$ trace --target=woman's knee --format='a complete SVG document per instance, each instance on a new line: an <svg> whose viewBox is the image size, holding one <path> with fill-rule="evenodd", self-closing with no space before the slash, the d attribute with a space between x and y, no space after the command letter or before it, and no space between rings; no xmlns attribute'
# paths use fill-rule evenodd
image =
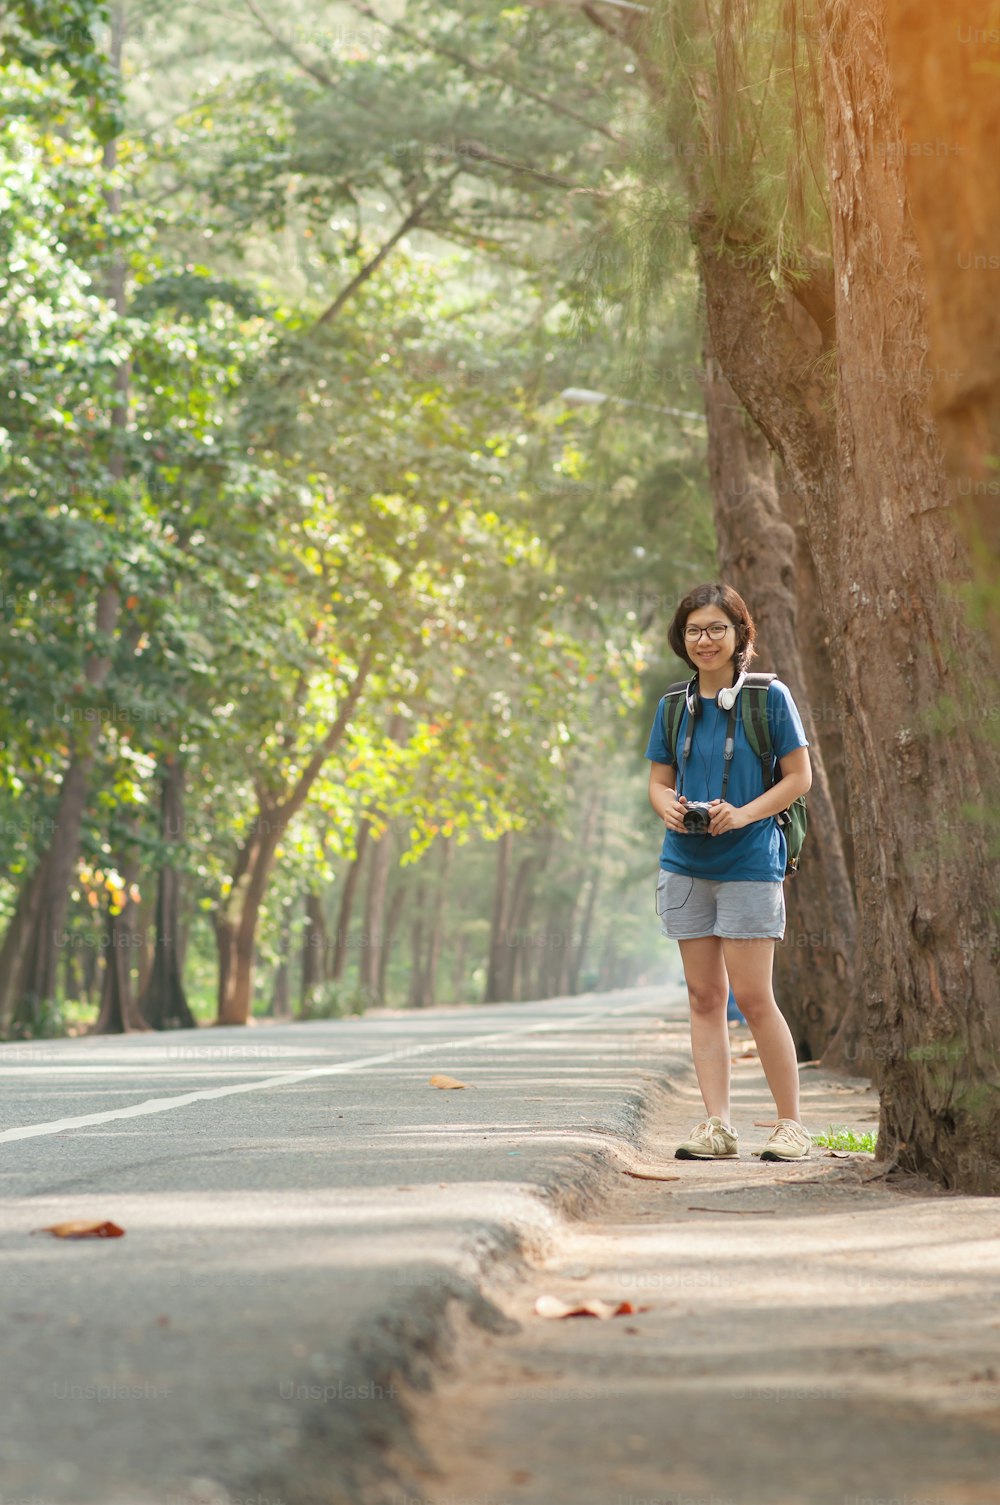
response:
<svg viewBox="0 0 1000 1505"><path fill-rule="evenodd" d="M751 1028L755 1022L767 1019L773 1012L777 1012L777 1004L772 991L769 989L765 991L755 991L736 994L737 1004Z"/></svg>
<svg viewBox="0 0 1000 1505"><path fill-rule="evenodd" d="M728 1001L728 987L699 982L694 984L688 982L689 1001L692 1012L702 1016L711 1016L719 1012L725 1013Z"/></svg>

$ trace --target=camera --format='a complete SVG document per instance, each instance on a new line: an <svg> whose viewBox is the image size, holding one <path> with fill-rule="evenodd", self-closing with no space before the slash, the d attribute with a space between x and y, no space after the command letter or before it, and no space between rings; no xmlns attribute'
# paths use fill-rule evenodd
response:
<svg viewBox="0 0 1000 1505"><path fill-rule="evenodd" d="M693 801L688 803L683 812L683 825L686 833L699 834L708 835L712 812L710 804L706 802Z"/></svg>

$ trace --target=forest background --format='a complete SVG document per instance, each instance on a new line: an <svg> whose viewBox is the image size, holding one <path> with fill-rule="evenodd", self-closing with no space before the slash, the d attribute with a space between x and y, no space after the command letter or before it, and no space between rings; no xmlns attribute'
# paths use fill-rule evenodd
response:
<svg viewBox="0 0 1000 1505"><path fill-rule="evenodd" d="M744 592L761 627L760 661L792 686L813 750L812 827L775 972L800 1055L875 1076L882 1095L879 1153L969 1188L998 1189L998 765L997 444L999 210L990 161L997 142L997 40L960 7L943 19L900 4L425 5L233 0L229 5L37 0L2 6L0 245L1 702L0 1037L341 1014L366 1008L545 997L677 976L652 905L661 826L646 803L645 739L663 687L684 672L664 641L675 604L696 581L723 577Z"/></svg>

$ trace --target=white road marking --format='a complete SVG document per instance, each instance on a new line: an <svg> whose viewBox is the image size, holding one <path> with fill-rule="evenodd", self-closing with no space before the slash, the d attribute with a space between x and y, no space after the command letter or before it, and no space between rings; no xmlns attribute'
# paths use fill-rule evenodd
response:
<svg viewBox="0 0 1000 1505"><path fill-rule="evenodd" d="M430 1041L423 1045L408 1045L396 1050L333 1065L282 1073L258 1081L192 1092L165 1098L156 1098L124 1108L15 1128L0 1132L0 1143L12 1142L125 1119L145 1116L231 1095L293 1084L308 1079L347 1073L433 1051L444 1052L450 1049L474 1048L519 1035L572 1028L603 1017L602 1011L596 1010L573 1019L559 1019L531 1025L525 1025L483 1036ZM648 999L641 1003L605 1011L611 1017L650 1007Z"/></svg>

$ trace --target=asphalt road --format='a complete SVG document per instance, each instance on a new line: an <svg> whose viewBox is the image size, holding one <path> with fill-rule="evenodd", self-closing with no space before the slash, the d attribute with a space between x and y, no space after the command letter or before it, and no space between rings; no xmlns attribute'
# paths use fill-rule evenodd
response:
<svg viewBox="0 0 1000 1505"><path fill-rule="evenodd" d="M559 1211L586 1197L619 1154L636 1143L649 1086L682 1064L659 1043L657 1021L684 1008L681 989L664 987L527 1004L375 1015L339 1021L0 1046L0 1333L0 1505L355 1505L383 1455L406 1431L406 1386L421 1384L447 1342L442 1315L455 1298L476 1312L478 1271L559 1234ZM121 1239L67 1242L31 1230L77 1218L113 1220L127 1230ZM468 1082L467 1090L441 1091L428 1084L436 1071ZM476 1317L486 1327L500 1314L484 1307Z"/></svg>

